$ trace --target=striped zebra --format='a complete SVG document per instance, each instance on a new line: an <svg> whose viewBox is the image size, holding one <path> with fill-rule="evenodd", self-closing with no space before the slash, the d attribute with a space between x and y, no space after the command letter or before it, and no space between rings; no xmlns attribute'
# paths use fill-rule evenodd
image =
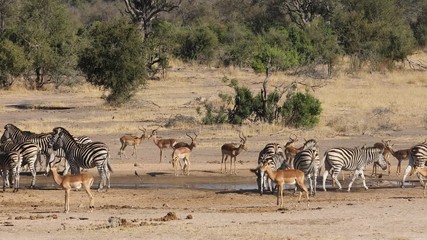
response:
<svg viewBox="0 0 427 240"><path fill-rule="evenodd" d="M39 162L41 168L43 167L42 162L41 155L45 155L46 163L48 158L49 159L51 151L50 152L49 143L50 145L52 135L50 133L46 134L38 134L28 131L23 131L14 125L9 123L4 126L5 130L1 138L2 143L7 139L11 139L15 143L22 143L27 141L35 144L39 147L40 151L38 155L36 163Z"/></svg>
<svg viewBox="0 0 427 240"><path fill-rule="evenodd" d="M14 190L12 191L14 192L18 191L19 187L19 179L20 167L22 159L19 152L15 151L7 153L5 152L0 152L0 169L3 179L3 191L4 193L6 187L9 187L9 180L13 186ZM11 175L9 175L10 173L11 171Z"/></svg>
<svg viewBox="0 0 427 240"><path fill-rule="evenodd" d="M272 169L276 169L280 167L286 168L287 166L285 159L285 154L282 147L277 143L269 143L259 152L257 172L256 170L255 173L257 176L257 181L258 189L262 195L265 188L273 192L271 179L263 172L259 170L260 166L267 162L269 162Z"/></svg>
<svg viewBox="0 0 427 240"><path fill-rule="evenodd" d="M60 163L63 159L65 160L64 164L65 168L62 174L64 176L69 172L70 168L70 166L68 162L65 157L65 153L63 149L61 148L59 148L55 150L52 149L52 146L50 146L50 156L46 163L45 170L46 168L46 175L49 173L50 169L50 164L52 164L56 158L58 158ZM79 144L85 144L93 142L89 137L85 136L81 136L77 137L74 137L75 141Z"/></svg>
<svg viewBox="0 0 427 240"><path fill-rule="evenodd" d="M12 152L16 151L20 153L22 158L22 162L21 166L25 166L28 165L33 178L31 183L30 188L34 188L36 179L35 161L36 161L39 150L39 148L37 145L30 142L18 143L14 143L9 139L0 145L0 151L7 152Z"/></svg>
<svg viewBox="0 0 427 240"><path fill-rule="evenodd" d="M404 174L401 187L403 188L405 183L406 178L410 173L412 174L411 170L415 167L425 167L427 162L427 143L425 142L424 142L411 147L409 157L409 162ZM419 173L417 173L417 177L419 178L421 184L424 185L424 183L422 177Z"/></svg>
<svg viewBox="0 0 427 240"><path fill-rule="evenodd" d="M80 168L88 169L90 168L97 167L101 180L99 184L98 191L101 191L106 184L107 189L110 188L110 171L113 172L109 163L109 156L110 156L108 147L104 143L100 142L93 142L86 144L79 145L75 140L73 136L65 129L61 127L55 127L53 131L52 145L54 150L61 148L63 148L67 159L69 163L71 168L71 172L73 175L80 174Z"/></svg>
<svg viewBox="0 0 427 240"><path fill-rule="evenodd" d="M356 178L360 175L363 181L364 189L369 189L366 185L365 178L363 171L368 164L375 163L379 164L384 171L387 167L384 157L384 149L381 149L373 147L368 147L363 149L357 148L333 148L327 151L324 156L322 160L325 165L325 170L323 174L323 190L326 191L325 183L327 178L328 174L331 174L333 181L339 186L340 191L342 187L337 177L341 170L354 171L354 174L350 183L349 182L348 191L350 191L352 185Z"/></svg>
<svg viewBox="0 0 427 240"><path fill-rule="evenodd" d="M311 196L316 194L317 182L317 177L322 164L321 163L320 161L318 148L314 147L315 148L311 147L310 148L302 150L299 152L297 154L294 158L293 163L294 168L302 171L305 175L308 180L309 180L310 192ZM314 188L313 185L313 181L314 183Z"/></svg>

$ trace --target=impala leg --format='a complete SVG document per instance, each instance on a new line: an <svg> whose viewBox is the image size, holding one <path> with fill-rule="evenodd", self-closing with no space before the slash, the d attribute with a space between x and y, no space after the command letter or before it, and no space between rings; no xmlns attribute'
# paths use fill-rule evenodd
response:
<svg viewBox="0 0 427 240"><path fill-rule="evenodd" d="M69 212L69 202L70 192L70 188L66 188L68 189L65 189L65 201L64 212L67 213Z"/></svg>
<svg viewBox="0 0 427 240"><path fill-rule="evenodd" d="M162 149L160 149L160 164L162 161Z"/></svg>
<svg viewBox="0 0 427 240"><path fill-rule="evenodd" d="M88 185L84 185L84 188L90 199L89 207L89 211L92 212L94 208L94 198L92 193L91 192L90 188L93 182L93 180L92 178L92 183L91 183Z"/></svg>

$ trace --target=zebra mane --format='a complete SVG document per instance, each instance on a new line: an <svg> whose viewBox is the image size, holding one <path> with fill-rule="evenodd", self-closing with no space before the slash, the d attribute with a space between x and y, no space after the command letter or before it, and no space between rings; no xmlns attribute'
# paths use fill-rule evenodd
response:
<svg viewBox="0 0 427 240"><path fill-rule="evenodd" d="M13 124L9 123L5 125L4 128L5 130L9 128L11 128L15 130L17 130L21 132L23 131L21 130L16 126Z"/></svg>
<svg viewBox="0 0 427 240"><path fill-rule="evenodd" d="M74 138L65 128L61 127L56 127L52 130L54 134L57 134L62 133L66 135L70 138L74 140Z"/></svg>

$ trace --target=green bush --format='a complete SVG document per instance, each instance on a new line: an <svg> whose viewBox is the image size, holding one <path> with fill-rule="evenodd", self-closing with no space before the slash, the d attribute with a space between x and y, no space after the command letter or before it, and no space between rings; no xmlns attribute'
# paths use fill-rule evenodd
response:
<svg viewBox="0 0 427 240"><path fill-rule="evenodd" d="M287 100L283 105L281 113L285 124L286 125L292 126L297 128L302 127L306 127L310 128L315 126L318 122L322 110L320 101L313 96L308 93L296 93L294 94L290 94L287 96Z"/></svg>

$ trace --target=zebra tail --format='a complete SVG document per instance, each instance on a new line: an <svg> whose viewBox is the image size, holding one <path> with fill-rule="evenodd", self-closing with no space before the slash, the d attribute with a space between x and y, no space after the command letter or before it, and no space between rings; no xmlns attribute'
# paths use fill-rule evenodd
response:
<svg viewBox="0 0 427 240"><path fill-rule="evenodd" d="M109 160L107 163L107 166L110 172L113 173L113 169L111 167L109 163Z"/></svg>

